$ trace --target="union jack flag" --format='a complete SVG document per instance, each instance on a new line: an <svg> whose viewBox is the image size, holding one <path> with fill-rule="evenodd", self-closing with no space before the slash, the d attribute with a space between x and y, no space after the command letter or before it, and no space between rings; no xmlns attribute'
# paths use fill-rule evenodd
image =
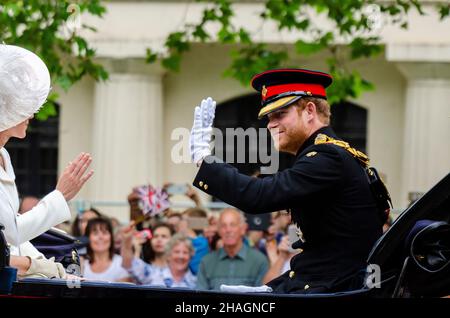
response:
<svg viewBox="0 0 450 318"><path fill-rule="evenodd" d="M144 215L150 214L150 216L154 216L160 213L169 208L170 204L168 198L168 194L161 188L156 188L149 184L150 185L146 185L136 188L140 198L140 206L142 209Z"/></svg>

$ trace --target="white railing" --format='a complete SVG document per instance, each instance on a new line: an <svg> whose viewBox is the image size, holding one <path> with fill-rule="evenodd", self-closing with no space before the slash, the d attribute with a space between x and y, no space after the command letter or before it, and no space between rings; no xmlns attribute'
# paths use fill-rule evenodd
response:
<svg viewBox="0 0 450 318"><path fill-rule="evenodd" d="M128 207L129 203L126 201L95 201L79 199L80 200L74 200L69 203L70 206L76 209L76 211L80 212L87 209L91 207ZM209 202L202 205L204 208L212 210L220 210L226 208L233 206L227 204L223 202ZM171 203L171 207L176 208L189 208L197 206L191 201L184 201L180 202L175 202Z"/></svg>
<svg viewBox="0 0 450 318"><path fill-rule="evenodd" d="M69 205L76 209L76 211L80 212L91 207L128 207L129 205L127 201L94 201L79 199L79 200L70 201ZM208 202L204 204L203 203L202 207L210 210L221 210L232 206L223 202ZM191 201L182 201L180 202L172 202L170 207L177 208L189 208L197 206ZM394 219L406 209L401 209L397 208L390 211L393 215Z"/></svg>

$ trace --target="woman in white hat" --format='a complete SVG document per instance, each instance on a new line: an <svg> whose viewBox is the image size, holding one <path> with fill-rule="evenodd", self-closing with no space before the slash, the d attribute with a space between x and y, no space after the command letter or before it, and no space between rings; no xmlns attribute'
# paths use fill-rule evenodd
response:
<svg viewBox="0 0 450 318"><path fill-rule="evenodd" d="M11 265L19 268L19 274L24 276L36 274L45 277L64 277L65 273L61 265L45 258L29 241L54 226L70 219L71 216L67 202L77 194L83 185L92 176L93 171L86 172L92 160L90 154L82 153L65 168L56 185L56 189L43 198L38 205L28 212L20 215L18 214L19 200L15 182L15 174L7 151L4 147L11 137L23 139L26 135L26 131L29 121L45 102L50 90L50 77L48 69L42 60L35 54L23 48L9 45L0 45L0 223L5 226L4 233L7 241L10 245Z"/></svg>

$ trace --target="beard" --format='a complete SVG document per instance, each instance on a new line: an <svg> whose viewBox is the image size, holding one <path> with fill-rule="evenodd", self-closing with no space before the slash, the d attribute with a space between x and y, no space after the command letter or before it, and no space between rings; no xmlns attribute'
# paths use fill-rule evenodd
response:
<svg viewBox="0 0 450 318"><path fill-rule="evenodd" d="M271 132L274 143L275 149L280 152L290 153L295 155L300 148L307 139L307 135L301 127L294 130L281 130L281 134L279 131L273 133Z"/></svg>

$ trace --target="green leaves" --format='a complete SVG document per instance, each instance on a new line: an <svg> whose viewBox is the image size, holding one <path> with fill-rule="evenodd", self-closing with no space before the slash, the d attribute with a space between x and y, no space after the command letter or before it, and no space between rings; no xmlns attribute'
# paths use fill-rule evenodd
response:
<svg viewBox="0 0 450 318"><path fill-rule="evenodd" d="M443 20L450 15L450 4L442 4L438 6L438 11L440 15L440 19L441 21Z"/></svg>
<svg viewBox="0 0 450 318"><path fill-rule="evenodd" d="M247 44L251 44L252 42L250 35L247 31L242 28L240 28L238 34L239 39L240 43Z"/></svg>
<svg viewBox="0 0 450 318"><path fill-rule="evenodd" d="M266 22L276 23L278 30L289 30L298 34L298 39L295 43L295 52L300 58L321 52L327 52L329 69L334 78L334 82L330 89L330 102L337 102L350 98L357 98L365 91L374 89L373 85L362 77L362 75L346 66L349 61L365 58L371 58L384 51L379 38L369 34L376 34L377 30L385 21L403 28L408 28L408 22L405 18L411 8L424 15L421 3L417 0L397 0L386 2L371 0L266 0L264 9L259 15L262 24ZM254 74L269 69L285 65L289 57L286 49L269 48L266 44L253 42L251 33L246 29L234 26L231 19L234 15L233 0L196 0L208 4L205 8L200 22L196 24L186 24L183 29L169 35L166 42L167 54L156 53L151 50L147 50L147 62L152 63L160 60L164 67L173 71L179 71L183 54L190 49L190 43L212 41L222 44L240 44L237 49L231 51L231 65L224 71L224 75L236 79L243 85L247 85ZM450 5L442 4L438 6L441 20L450 15ZM211 35L206 31L208 25L213 25L217 32ZM337 37L348 40L345 45L334 43ZM324 24L318 23L324 19L328 21Z"/></svg>
<svg viewBox="0 0 450 318"><path fill-rule="evenodd" d="M166 41L165 45L169 48L174 50L178 52L183 52L189 50L190 46L189 42L187 40L187 32L174 32L169 35Z"/></svg>
<svg viewBox="0 0 450 318"><path fill-rule="evenodd" d="M86 5L87 7L88 12L96 16L102 17L105 12L106 12L106 8L100 3L103 1L97 0L92 0L88 1L83 1L82 3ZM80 1L77 2L80 3Z"/></svg>
<svg viewBox="0 0 450 318"><path fill-rule="evenodd" d="M186 24L183 30L175 32L169 34L165 42L166 52L155 52L151 49L147 49L146 60L149 63L153 63L160 59L162 66L169 70L176 72L180 70L183 54L189 50L192 42L197 42L204 43L213 39L221 44L229 44L242 43L250 46L252 42L249 32L242 28L238 28L231 24L231 19L234 14L230 0L216 0L212 1L196 0L199 2L213 3L212 7L208 7L203 10L203 14L201 20L198 24ZM215 35L211 35L206 31L206 27L211 24L219 25L219 29Z"/></svg>
<svg viewBox="0 0 450 318"><path fill-rule="evenodd" d="M302 5L306 1L294 0L281 1L279 0L268 0L266 3L266 8L262 15L266 19L270 19L276 21L278 25L278 29L281 30L286 29L291 30L295 29L300 30L307 30L310 24L309 18L308 18L306 13L303 9Z"/></svg>
<svg viewBox="0 0 450 318"><path fill-rule="evenodd" d="M156 62L156 61L158 58L158 54L149 48L147 48L146 53L146 62L151 64L152 63Z"/></svg>
<svg viewBox="0 0 450 318"><path fill-rule="evenodd" d="M408 28L407 13L412 10L425 15L420 0L396 0L390 1L362 0L265 0L263 10L259 13L261 25L267 22L274 23L278 30L288 30L299 36L294 44L296 59L320 53L328 56L329 72L334 76L334 84L329 88L331 103L348 98L356 98L366 91L375 88L362 75L348 67L349 61L373 57L382 52L383 48L378 37L372 35L381 21L387 21L391 24L404 28ZM51 73L53 83L68 91L75 83L85 76L90 76L97 80L107 80L108 74L100 64L94 62L95 51L82 35L82 31L95 31L94 27L81 23L81 30L74 30L67 28L67 22L86 14L102 17L106 11L102 0L60 0L56 1L42 0L2 0L0 6L0 41L10 44L20 45L34 51L44 59ZM171 71L180 71L183 54L190 50L192 43L202 43L213 41L221 45L232 44L236 47L231 53L232 62L228 68L224 71L224 75L234 78L246 86L254 74L272 68L276 68L285 65L290 57L286 48L254 42L255 35L245 28L234 24L232 19L235 15L235 0L196 0L206 4L198 23L187 23L180 29L168 35L165 42L165 52L156 52L149 48L146 53L146 63L162 62L163 67ZM56 95L52 95L36 117L42 119L55 114ZM441 21L450 15L450 4L439 2L436 6ZM344 45L336 43L335 38L347 39ZM318 22L326 19L326 23Z"/></svg>
<svg viewBox="0 0 450 318"><path fill-rule="evenodd" d="M341 69L333 70L332 69L331 74L333 78L333 83L327 90L328 100L330 104L336 104L349 99L350 98L356 99L356 98L360 97L363 92L369 90L373 90L374 88L373 84L362 78L362 76L356 71L349 73Z"/></svg>
<svg viewBox="0 0 450 318"><path fill-rule="evenodd" d="M351 52L351 59L357 59L365 57L368 58L372 57L382 52L383 46L380 44L378 44L378 37L371 37L365 38L357 37L352 40L350 44Z"/></svg>
<svg viewBox="0 0 450 318"><path fill-rule="evenodd" d="M188 35L186 31L182 32L175 32L170 34L167 39L165 45L169 50L169 55L163 58L162 59L162 65L167 69L173 71L179 71L181 62L182 53L188 51L190 48L190 43L187 39ZM155 53L151 53L150 56L147 50L147 60L156 61Z"/></svg>
<svg viewBox="0 0 450 318"><path fill-rule="evenodd" d="M314 43L316 42L310 43L306 42L302 40L298 40L295 44L296 52L301 55L310 55L318 52L324 48L324 46L320 43Z"/></svg>
<svg viewBox="0 0 450 318"><path fill-rule="evenodd" d="M203 42L209 39L211 39L210 38L209 34L205 31L203 25L197 25L195 26L194 27L193 36L194 38L198 38L201 42Z"/></svg>
<svg viewBox="0 0 450 318"><path fill-rule="evenodd" d="M242 85L248 86L251 78L256 74L265 70L279 67L283 62L287 60L288 56L285 51L273 51L268 49L266 45L262 44L251 44L240 49L232 51L232 65L224 71L223 75L227 77L231 77L239 80Z"/></svg>
<svg viewBox="0 0 450 318"><path fill-rule="evenodd" d="M36 120L44 120L48 119L48 117L56 116L57 114L56 108L56 104L58 97L59 97L57 93L53 92L51 92L48 97L46 102L35 116Z"/></svg>
<svg viewBox="0 0 450 318"><path fill-rule="evenodd" d="M179 71L180 69L181 59L181 55L179 54L172 54L162 60L162 65L167 69L173 71Z"/></svg>
<svg viewBox="0 0 450 318"><path fill-rule="evenodd" d="M56 78L55 83L66 91L71 87L73 83L69 76L65 74Z"/></svg>

